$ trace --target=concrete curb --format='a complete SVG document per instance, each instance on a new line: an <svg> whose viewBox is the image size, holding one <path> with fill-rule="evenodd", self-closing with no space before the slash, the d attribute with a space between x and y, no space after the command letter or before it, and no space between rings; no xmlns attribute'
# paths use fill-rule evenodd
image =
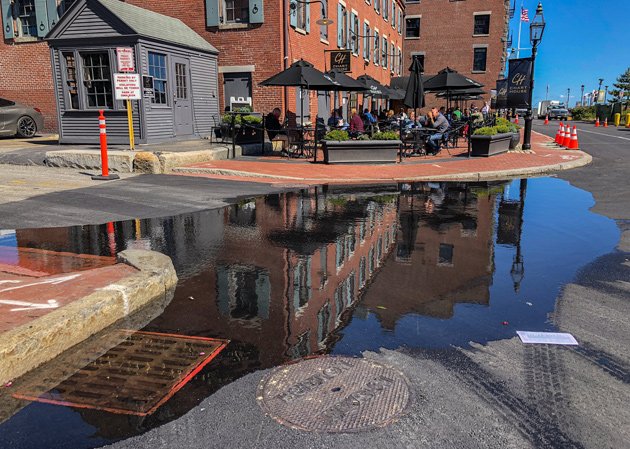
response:
<svg viewBox="0 0 630 449"><path fill-rule="evenodd" d="M93 170L101 170L101 162L100 151L90 150L78 150L72 150L50 151L45 153L46 165L54 167L60 167ZM115 151L108 151L108 163L110 171L122 173L132 173L134 164L135 153L128 151Z"/></svg>
<svg viewBox="0 0 630 449"><path fill-rule="evenodd" d="M161 173L167 173L172 172L174 168L179 166L212 161L217 160L227 159L231 152L231 147L226 146L224 147L206 150L190 151L177 153L175 152L156 152L155 154L159 161ZM236 156L239 157L242 151L241 147L237 145L235 148Z"/></svg>
<svg viewBox="0 0 630 449"><path fill-rule="evenodd" d="M137 311L149 303L170 296L177 283L177 276L170 258L157 252L138 250L125 250L118 255L119 261L131 265L140 272L107 286L37 319L2 334L0 345L0 359L3 367L0 373L0 385L25 374L45 362L51 360L69 348L85 340L96 333Z"/></svg>
<svg viewBox="0 0 630 449"><path fill-rule="evenodd" d="M187 174L208 174L226 176L235 176L245 178L284 180L326 184L341 184L367 182L394 182L417 181L490 181L522 176L531 176L581 167L592 163L592 158L589 154L582 152L582 156L577 159L561 163L532 167L492 171L455 173L440 175L424 175L412 177L397 178L382 178L378 179L372 178L341 179L327 178L307 178L255 173L239 170L211 168L177 167L172 170L176 173Z"/></svg>

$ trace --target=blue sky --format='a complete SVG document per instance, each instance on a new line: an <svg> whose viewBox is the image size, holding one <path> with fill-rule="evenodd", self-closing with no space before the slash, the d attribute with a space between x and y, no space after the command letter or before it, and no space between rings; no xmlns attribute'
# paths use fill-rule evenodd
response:
<svg viewBox="0 0 630 449"><path fill-rule="evenodd" d="M597 90L599 77L604 79L603 86L608 85L610 90L615 79L630 66L630 0L542 0L544 15L547 24L542 42L538 48L535 71L534 105L545 98L547 84L549 88L549 99L565 101L567 94L567 88L570 88L570 106L574 106L580 96L580 85L585 84L585 92ZM513 48L517 46L518 27L521 1L529 13L530 21L534 16L538 0L516 0L516 13L510 24L513 37ZM521 48L529 48L529 23L522 23ZM530 50L521 51L520 57L530 56Z"/></svg>

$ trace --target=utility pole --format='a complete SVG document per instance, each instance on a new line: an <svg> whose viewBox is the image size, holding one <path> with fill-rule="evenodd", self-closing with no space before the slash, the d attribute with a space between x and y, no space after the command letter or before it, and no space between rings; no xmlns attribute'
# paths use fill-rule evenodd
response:
<svg viewBox="0 0 630 449"><path fill-rule="evenodd" d="M604 100L604 104L606 104L607 98L608 85L606 85L605 88L604 95L605 93Z"/></svg>
<svg viewBox="0 0 630 449"><path fill-rule="evenodd" d="M585 87L582 83L581 88L581 99L580 104L583 108L584 104L584 89Z"/></svg>
<svg viewBox="0 0 630 449"><path fill-rule="evenodd" d="M568 109L570 106L570 88L568 88L567 91L567 95L566 108Z"/></svg>
<svg viewBox="0 0 630 449"><path fill-rule="evenodd" d="M549 84L547 84L546 89L546 94L545 98L546 102L548 100L549 90Z"/></svg>

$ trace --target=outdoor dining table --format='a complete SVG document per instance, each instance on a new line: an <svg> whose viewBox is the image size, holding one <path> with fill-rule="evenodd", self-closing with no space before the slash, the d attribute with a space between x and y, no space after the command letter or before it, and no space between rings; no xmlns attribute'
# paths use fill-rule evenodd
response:
<svg viewBox="0 0 630 449"><path fill-rule="evenodd" d="M413 138L411 141L412 145L412 149L411 152L407 153L406 156L419 155L425 154L424 147L429 137L434 134L438 132L438 130L433 128L427 128L424 127L420 128L406 128L403 132L412 134Z"/></svg>

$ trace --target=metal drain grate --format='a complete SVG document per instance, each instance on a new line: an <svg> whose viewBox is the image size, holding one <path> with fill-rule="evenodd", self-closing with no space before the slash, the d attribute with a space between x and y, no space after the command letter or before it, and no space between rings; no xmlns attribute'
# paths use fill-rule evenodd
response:
<svg viewBox="0 0 630 449"><path fill-rule="evenodd" d="M51 389L42 385L28 385L12 396L17 398L55 404L103 410L111 412L144 416L151 414L189 381L227 345L228 341L224 340L176 335L122 330L117 332L122 340L118 345L112 348Z"/></svg>
<svg viewBox="0 0 630 449"><path fill-rule="evenodd" d="M259 404L266 413L284 425L303 430L333 432L346 432L366 430L389 424L404 412L410 401L410 390L406 378L398 371L367 359L340 357L320 357L277 368L264 378L259 385L257 397Z"/></svg>

